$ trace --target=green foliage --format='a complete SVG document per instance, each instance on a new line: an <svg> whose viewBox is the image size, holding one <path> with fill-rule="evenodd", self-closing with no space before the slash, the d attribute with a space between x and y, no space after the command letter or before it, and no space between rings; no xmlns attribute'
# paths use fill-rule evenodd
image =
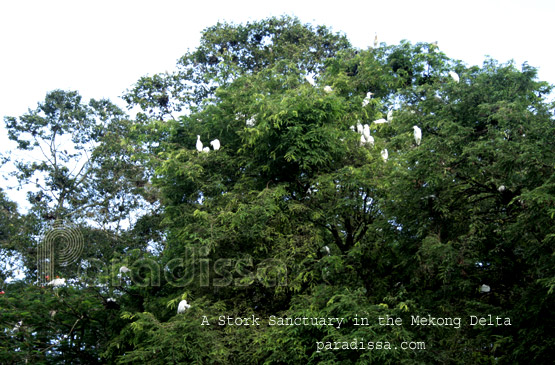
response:
<svg viewBox="0 0 555 365"><path fill-rule="evenodd" d="M79 281L99 288L91 291L76 284L52 293L52 303L62 299L74 308L61 323L67 327L84 312L92 312L79 342L91 344L89 334L102 338L91 353L109 363L465 363L549 362L554 282L555 151L554 105L546 100L552 86L537 80L535 68L487 60L482 67L469 67L444 55L435 45L405 43L366 50L352 49L344 37L285 16L242 25L219 24L204 31L200 47L179 60L179 73L143 77L125 97L130 107L139 105L142 111L133 122L113 113L93 152L94 174L89 190L92 199L111 197L105 213L107 223L117 217L115 201L137 194L161 208L141 217L130 230L110 233L83 226L87 239L96 243L87 254L112 266L89 269L96 276ZM81 105L76 94L54 94L68 98L67 104L39 112L8 121L21 148L33 147L19 136L28 128L59 123L67 134L72 131L64 120L84 118L99 107ZM66 170L45 164L22 168L21 179L31 179L32 168L45 169L52 192L63 192L67 185L82 194ZM343 326L268 326L268 317L346 318ZM352 343L355 339L393 344L391 350L318 350L318 343ZM413 316L463 319L460 327L410 325ZM469 316L510 318L512 326L469 326ZM220 317L261 318L261 326L219 325ZM2 201L8 224L2 242L16 234L9 224L20 224L11 203ZM74 342L60 342L51 358L68 356L79 348ZM361 145L356 125L368 124L375 143ZM196 150L197 134L205 146L217 138L222 148L203 153ZM117 296L120 308L102 312L100 306L108 294ZM404 341L424 341L427 349L403 351L397 346ZM29 315L15 310L5 319L4 328ZM384 326L377 322L379 317L402 319L402 326ZM176 313L177 303L185 298L192 306L183 313ZM155 254L144 252L145 241L160 243ZM44 349L45 340L30 337L30 348ZM413 125L422 129L422 143L414 142ZM55 133L37 130L35 135L52 140ZM17 337L7 330L2 346ZM97 324L109 319L111 328L101 330ZM368 318L368 325L353 325L359 318ZM68 332L53 327L49 335ZM387 161L380 154L385 148L390 152ZM308 83L306 75L314 75L315 85ZM83 303L76 303L77 292L83 295ZM118 271L124 264L131 272ZM386 117L388 123L372 123ZM457 72L458 82L448 72Z"/></svg>

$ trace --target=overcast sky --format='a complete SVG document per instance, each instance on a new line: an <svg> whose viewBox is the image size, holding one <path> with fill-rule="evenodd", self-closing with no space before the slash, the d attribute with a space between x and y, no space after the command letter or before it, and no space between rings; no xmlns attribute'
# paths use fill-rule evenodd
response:
<svg viewBox="0 0 555 365"><path fill-rule="evenodd" d="M118 97L141 76L174 69L176 60L188 50L198 46L201 30L222 21L242 22L286 14L297 16L302 22L330 26L334 32L344 32L355 47L366 48L372 43L376 32L381 43L396 44L404 38L414 43L438 41L440 49L452 58L460 59L469 65L481 64L487 54L503 62L513 58L519 66L525 61L539 69L539 78L555 84L555 63L552 59L552 22L555 16L555 0L515 0L419 1L415 0L389 1L301 1L187 1L165 0L152 1L104 0L87 1L67 0L34 0L0 1L0 116L19 116L43 100L47 92L55 89L76 90L87 99L107 97L124 106ZM9 148L2 121L0 129L0 152Z"/></svg>

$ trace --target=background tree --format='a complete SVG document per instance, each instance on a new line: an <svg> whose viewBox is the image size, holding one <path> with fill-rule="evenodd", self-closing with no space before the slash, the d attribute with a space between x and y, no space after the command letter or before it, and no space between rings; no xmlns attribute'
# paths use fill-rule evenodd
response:
<svg viewBox="0 0 555 365"><path fill-rule="evenodd" d="M32 208L19 220L14 204L3 201L7 229L3 234L3 252L22 259L26 276L18 282L10 284L3 299L6 312L5 326L8 336L6 348L19 349L17 357L7 357L5 361L60 361L71 359L91 363L100 362L100 350L113 335L112 329L117 328L120 322L108 298L116 298L118 308L121 294L113 288L117 268L111 266L113 260L120 261L130 250L135 249L146 252L150 236L139 236L144 232L135 232L128 226L139 220L140 209L149 209L149 204L140 195L148 190L143 168L128 157L126 140L131 123L122 111L108 100L92 100L85 105L78 93L56 90L46 95L45 101L19 118L7 117L5 121L9 136L26 155L14 162L17 170L13 173L19 182L19 188L29 188L28 197ZM56 226L65 233L56 241L54 259L58 259L58 246L69 243L70 231L82 237L83 251L70 266L56 260L55 271L46 276L37 263L37 253L46 233ZM56 276L65 277L67 285L61 288L41 287ZM12 328L21 321L25 325L14 332Z"/></svg>

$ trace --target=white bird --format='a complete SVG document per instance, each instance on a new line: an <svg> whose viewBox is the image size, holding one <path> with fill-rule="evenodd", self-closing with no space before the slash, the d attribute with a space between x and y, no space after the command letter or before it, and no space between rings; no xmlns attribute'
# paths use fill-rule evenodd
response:
<svg viewBox="0 0 555 365"><path fill-rule="evenodd" d="M255 122L254 118L250 117L252 118L249 118L246 122L247 127L253 127L255 126Z"/></svg>
<svg viewBox="0 0 555 365"><path fill-rule="evenodd" d="M415 125L416 126L413 126L414 131L414 135L415 143L418 145L420 145L422 137L422 133L420 128L419 127Z"/></svg>
<svg viewBox="0 0 555 365"><path fill-rule="evenodd" d="M130 269L125 266L121 266L123 267L120 267L119 272L122 273L126 273L130 272Z"/></svg>
<svg viewBox="0 0 555 365"><path fill-rule="evenodd" d="M186 300L181 300L178 306L177 313L179 314L184 313L187 309L191 307L190 304L188 304Z"/></svg>
<svg viewBox="0 0 555 365"><path fill-rule="evenodd" d="M332 86L327 85L324 87L324 91L328 93L331 93L333 91L331 87Z"/></svg>
<svg viewBox="0 0 555 365"><path fill-rule="evenodd" d="M206 153L210 151L210 148L208 147L204 147L202 150L202 152Z"/></svg>
<svg viewBox="0 0 555 365"><path fill-rule="evenodd" d="M219 150L221 145L220 146L220 141L217 139L214 140L209 143L213 146L214 151L215 150Z"/></svg>
<svg viewBox="0 0 555 365"><path fill-rule="evenodd" d="M393 118L393 111L391 110L389 110L387 116L387 120L388 122L392 122Z"/></svg>
<svg viewBox="0 0 555 365"><path fill-rule="evenodd" d="M387 123L387 120L383 118L381 118L379 119L374 121L373 123L378 124L383 124Z"/></svg>
<svg viewBox="0 0 555 365"><path fill-rule="evenodd" d="M359 123L361 122L357 122L356 127L358 133L363 134L363 128L362 124Z"/></svg>
<svg viewBox="0 0 555 365"><path fill-rule="evenodd" d="M361 135L360 141L361 145L370 144L372 147L374 144L374 138L372 136L368 136L368 139L365 135Z"/></svg>
<svg viewBox="0 0 555 365"><path fill-rule="evenodd" d="M197 139L196 146L197 151L202 152L203 150L203 145L200 139L200 135L197 135Z"/></svg>
<svg viewBox="0 0 555 365"><path fill-rule="evenodd" d="M305 79L310 85L315 86L315 83L313 79L308 74L307 76L306 74Z"/></svg>
<svg viewBox="0 0 555 365"><path fill-rule="evenodd" d="M65 278L57 278L47 283L47 285L52 285L53 287L57 287L61 286L65 284Z"/></svg>
<svg viewBox="0 0 555 365"><path fill-rule="evenodd" d="M387 149L383 149L381 152L381 156L384 161L387 161L388 157L388 153Z"/></svg>
<svg viewBox="0 0 555 365"><path fill-rule="evenodd" d="M449 75L454 81L458 83L460 79L459 78L458 74L452 71L449 71Z"/></svg>
<svg viewBox="0 0 555 365"><path fill-rule="evenodd" d="M500 192L504 192L506 189L507 188L503 185L501 185L500 187L499 185L498 191Z"/></svg>
<svg viewBox="0 0 555 365"><path fill-rule="evenodd" d="M356 131L356 130L355 126L350 126L350 128L349 126L350 130L355 131Z"/></svg>
<svg viewBox="0 0 555 365"><path fill-rule="evenodd" d="M327 245L323 247L323 250L328 254L326 255L330 255L331 252L329 247Z"/></svg>
<svg viewBox="0 0 555 365"><path fill-rule="evenodd" d="M368 124L364 124L366 125L363 125L363 134L366 140L368 141L370 138L370 129Z"/></svg>
<svg viewBox="0 0 555 365"><path fill-rule="evenodd" d="M367 141L364 135L361 135L360 138L360 145L362 146L366 144L367 142Z"/></svg>
<svg viewBox="0 0 555 365"><path fill-rule="evenodd" d="M363 101L362 106L365 107L369 104L369 102L372 97L373 93L371 92L367 92L366 96Z"/></svg>
<svg viewBox="0 0 555 365"><path fill-rule="evenodd" d="M488 285L484 284L480 287L480 292L481 292L485 293L490 292L491 288Z"/></svg>

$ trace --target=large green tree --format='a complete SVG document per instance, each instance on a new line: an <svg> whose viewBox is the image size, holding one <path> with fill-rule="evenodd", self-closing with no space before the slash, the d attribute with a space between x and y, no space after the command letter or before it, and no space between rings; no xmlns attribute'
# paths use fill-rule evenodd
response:
<svg viewBox="0 0 555 365"><path fill-rule="evenodd" d="M344 48L319 60L320 68L310 68L307 58L275 57L256 67L225 56L201 71L214 85L213 91L192 102L189 114L164 124L153 122L162 132L154 162L155 184L160 188L168 239L163 261L172 265L177 258L187 257L181 272L198 274L183 288L174 288L174 301L183 293L202 309L189 311L184 321L200 324L203 314L214 320L221 314L267 318L271 314L313 317L403 317L406 325L333 328L278 327L189 329L202 338L209 329L217 342L226 346L206 355L206 360L242 362L297 362L312 361L397 363L403 360L446 363L513 362L531 358L547 362L549 351L549 328L554 324L546 309L553 304L553 148L553 106L544 99L552 88L536 79L536 69L486 61L482 67L469 67L442 54L434 44L403 44L364 51ZM180 317L135 315L129 341L140 341L132 355L139 359L166 337L164 330L184 341L170 345L185 362L193 342L173 325ZM355 338L379 341L426 341L426 351L316 351L316 341L351 341ZM410 326L411 315L426 315L463 318L461 329ZM201 49L211 49L222 43L222 33L233 39L234 29L227 25L207 30ZM512 326L468 326L469 315L484 316L490 314L511 318ZM196 135L206 144L217 137L222 149L201 154L195 150ZM356 123L368 124L375 143L361 145ZM412 136L415 124L423 132L420 144ZM315 87L304 79L308 72L315 72ZM259 346L246 347L245 336ZM530 350L537 338L547 339ZM210 262L209 271L201 271L203 263ZM384 161L380 152L387 150L389 157ZM230 70L233 78L221 77ZM148 360L162 359L153 353ZM385 118L388 123L372 123Z"/></svg>
<svg viewBox="0 0 555 365"><path fill-rule="evenodd" d="M125 96L130 106L142 108L133 123L121 120L119 132L95 148L99 166L98 182L128 168L132 176L121 176L146 199L160 204L160 209L141 218L129 232L118 232L116 239L134 242L139 237L160 243L160 251L152 255L139 249L112 256L114 267L100 276L102 281L119 280L102 291L75 291L73 286L41 298L68 304L56 326L83 328L83 335L58 343L56 359L67 358L97 338L90 357L110 363L460 363L548 363L550 359L554 276L553 248L555 204L554 105L547 100L552 86L537 80L535 68L487 60L482 67L469 67L444 55L435 44L402 44L365 50L352 49L345 37L285 16L240 25L221 23L204 30L199 48L186 54L178 63L179 72L142 78ZM271 316L345 318L343 326L266 326L265 321ZM327 342L351 343L355 341L391 343L391 350L325 350L317 347ZM97 302L75 300L75 295L117 295L120 309L100 310ZM411 326L411 316L462 319L460 326ZM511 326L469 326L469 316L486 317L490 315L511 319ZM261 326L219 326L221 315L244 318L261 317ZM15 338L10 327L20 315L14 309L5 325L8 342ZM424 342L426 349L401 350L402 341ZM381 326L378 317L402 318L403 325ZM206 146L217 138L222 148L197 151L197 138ZM186 299L192 306L183 313L175 313L179 302ZM123 263L132 270L120 281L117 270ZM116 150L129 165L118 165L112 157ZM369 318L368 325L354 326L356 319ZM76 317L89 304L92 315ZM371 133L372 141L360 142L364 133ZM132 179L140 163L141 179ZM101 321L111 321L109 328L100 329ZM87 318L89 327L78 327Z"/></svg>

